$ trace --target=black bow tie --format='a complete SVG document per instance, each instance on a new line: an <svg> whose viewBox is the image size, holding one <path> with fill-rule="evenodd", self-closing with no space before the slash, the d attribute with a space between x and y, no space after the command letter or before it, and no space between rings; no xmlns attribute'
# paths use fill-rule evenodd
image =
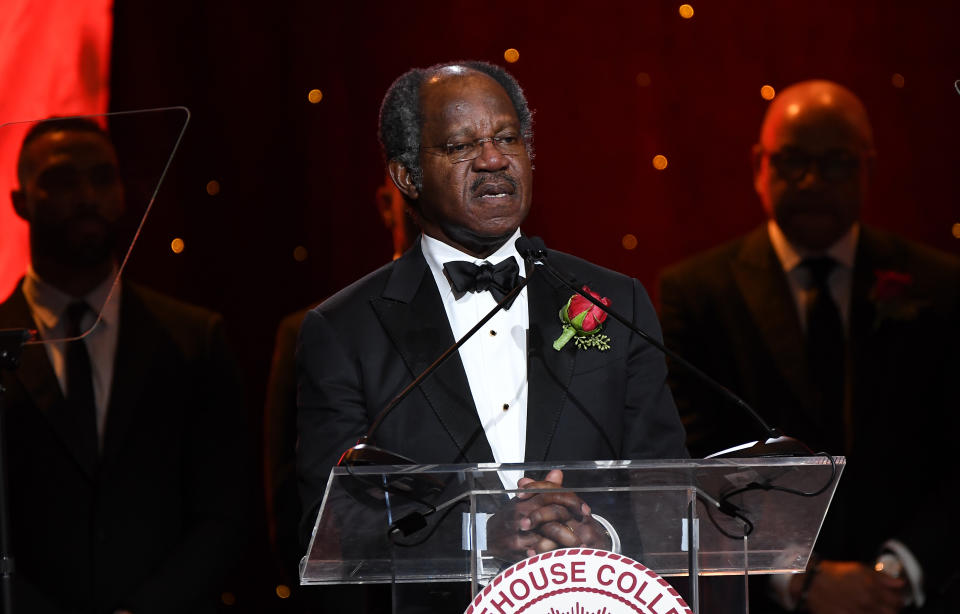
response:
<svg viewBox="0 0 960 614"><path fill-rule="evenodd" d="M454 290L458 293L490 291L497 303L517 285L519 278L519 268L515 258L509 257L495 266L488 263L484 263L480 265L465 261L451 261L444 264L443 269L451 283ZM503 307L507 309L511 306L507 304Z"/></svg>

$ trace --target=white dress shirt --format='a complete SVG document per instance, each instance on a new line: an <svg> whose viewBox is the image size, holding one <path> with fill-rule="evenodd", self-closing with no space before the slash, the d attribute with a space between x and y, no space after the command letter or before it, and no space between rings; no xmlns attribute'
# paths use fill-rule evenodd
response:
<svg viewBox="0 0 960 614"><path fill-rule="evenodd" d="M524 462L527 418L527 332L529 325L527 289L523 288L510 309L502 309L480 330L458 350L481 423L497 464ZM453 289L443 270L443 264L449 261L466 261L478 264L485 262L495 265L509 258L516 259L520 272L524 271L524 263L513 244L520 234L519 229L502 247L485 259L477 259L427 235L422 235L421 245L424 256L436 282L454 337L457 341L497 304L490 292L467 292L461 295ZM514 489L522 471L499 472L505 488Z"/></svg>
<svg viewBox="0 0 960 614"><path fill-rule="evenodd" d="M106 417L112 383L118 335L120 281L111 295L116 275L115 271L83 298L91 308L81 320L81 329L87 330L93 327L84 338L70 343L85 343L90 357L97 422L98 439L102 449ZM68 305L79 299L63 292L41 279L31 266L28 270L23 285L23 293L41 339L51 341L44 344L48 357L59 382L62 393L67 396L66 351L66 325L64 318ZM100 308L100 320L96 319Z"/></svg>
<svg viewBox="0 0 960 614"><path fill-rule="evenodd" d="M849 323L854 260L859 233L859 225L855 223L838 241L823 252L815 253L790 243L776 222L768 220L768 232L771 242L787 278L790 289L797 307L802 329L806 331L806 318L807 306L813 295L813 282L809 271L800 264L806 258L828 256L834 259L837 264L828 277L828 283L832 297L839 310L845 329L849 332Z"/></svg>

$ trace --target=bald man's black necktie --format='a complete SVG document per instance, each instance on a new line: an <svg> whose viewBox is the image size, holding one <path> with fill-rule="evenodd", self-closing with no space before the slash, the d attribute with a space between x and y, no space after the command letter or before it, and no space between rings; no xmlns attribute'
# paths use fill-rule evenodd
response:
<svg viewBox="0 0 960 614"><path fill-rule="evenodd" d="M91 363L85 339L66 342L66 372L67 388L66 395L70 420L77 438L88 458L96 458L99 450L96 411ZM77 337L85 331L81 324L84 316L90 309L86 302L78 301L70 304L67 308L65 316L65 331L68 337Z"/></svg>
<svg viewBox="0 0 960 614"><path fill-rule="evenodd" d="M825 430L822 441L830 453L842 453L844 438L845 344L845 332L839 309L831 294L828 282L830 275L837 265L836 261L829 257L805 259L802 264L809 272L811 277L810 294L806 312L807 334L807 361L810 380L818 406L820 420Z"/></svg>
<svg viewBox="0 0 960 614"><path fill-rule="evenodd" d="M460 293L490 291L497 303L517 285L519 278L519 268L515 258L510 257L495 265L484 263L480 265L465 261L451 261L444 264L443 268L454 289ZM503 307L508 309L510 304Z"/></svg>

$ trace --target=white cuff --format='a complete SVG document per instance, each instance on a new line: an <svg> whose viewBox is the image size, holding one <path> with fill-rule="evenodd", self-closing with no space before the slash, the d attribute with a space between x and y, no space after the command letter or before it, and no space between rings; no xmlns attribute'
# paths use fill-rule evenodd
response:
<svg viewBox="0 0 960 614"><path fill-rule="evenodd" d="M905 605L914 605L919 608L925 604L925 595L923 589L923 569L919 562L909 549L901 541L894 539L889 539L882 546L882 550L888 551L894 555L902 565L904 574L910 586L910 593L912 597L912 602Z"/></svg>
<svg viewBox="0 0 960 614"><path fill-rule="evenodd" d="M782 573L771 575L769 581L769 593L776 603L788 611L795 611L798 605L797 600L792 597L789 589L791 580L796 574Z"/></svg>
<svg viewBox="0 0 960 614"><path fill-rule="evenodd" d="M611 545L610 550L617 554L621 554L621 542L618 534L611 523L600 515L592 514L592 518L602 525L609 535L611 539Z"/></svg>

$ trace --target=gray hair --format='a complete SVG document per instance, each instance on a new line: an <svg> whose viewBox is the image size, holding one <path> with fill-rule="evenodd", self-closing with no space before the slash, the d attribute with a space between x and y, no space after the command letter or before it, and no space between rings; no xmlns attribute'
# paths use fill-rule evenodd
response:
<svg viewBox="0 0 960 614"><path fill-rule="evenodd" d="M529 157L533 159L533 116L522 89L516 80L503 68L485 62L475 61L441 63L424 69L412 69L397 78L387 91L382 102L379 117L379 138L386 161L397 160L407 168L417 189L422 189L422 170L419 159L421 140L422 117L419 98L422 83L441 70L451 66L462 66L489 76L502 86L510 98L519 119L521 132Z"/></svg>

